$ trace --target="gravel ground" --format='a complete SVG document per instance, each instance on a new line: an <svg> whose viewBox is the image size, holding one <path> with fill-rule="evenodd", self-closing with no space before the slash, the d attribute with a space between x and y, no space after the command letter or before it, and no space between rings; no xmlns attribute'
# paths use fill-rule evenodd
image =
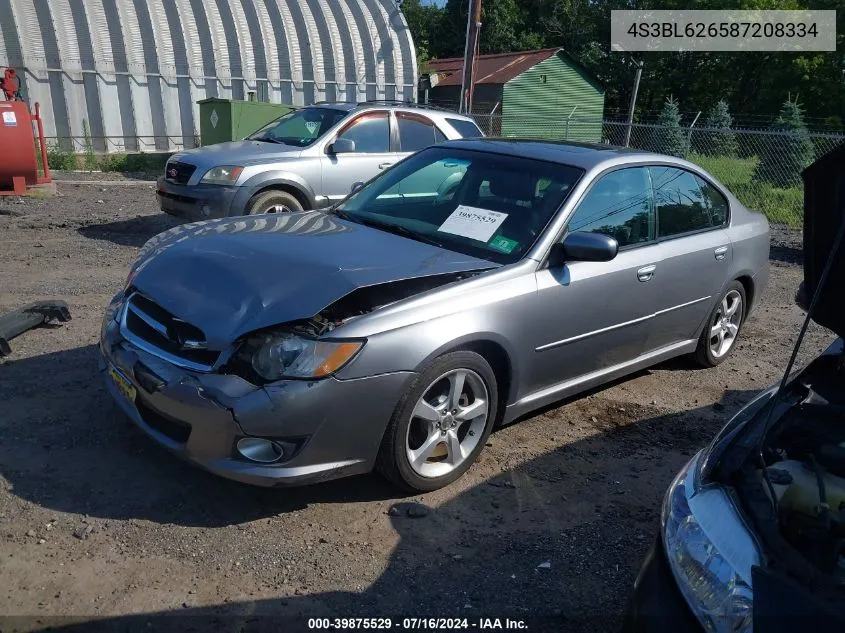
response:
<svg viewBox="0 0 845 633"><path fill-rule="evenodd" d="M96 344L103 307L122 284L131 261L145 240L176 222L158 212L150 183L138 181L133 187L59 183L58 197L44 200L0 199L0 311L49 297L67 300L74 320L63 326L33 330L12 341L13 354L0 365L0 613L18 617L13 628L27 631L73 618L127 616L121 623L160 630L160 621L136 614L171 612L212 618L214 623L196 630L241 630L246 623L279 623L260 616L351 616L552 617L535 625L533 630L562 628L607 631L617 629L637 570L657 531L661 496L674 474L758 390L779 378L804 315L792 302L800 279L800 233L773 230L771 280L763 303L747 324L736 353L716 370L699 370L681 358L560 404L494 433L479 462L457 484L430 494L405 497L373 475L292 490L258 490L213 477L175 459L136 430L109 400L98 375ZM831 333L813 325L798 362L805 362L832 341Z"/></svg>

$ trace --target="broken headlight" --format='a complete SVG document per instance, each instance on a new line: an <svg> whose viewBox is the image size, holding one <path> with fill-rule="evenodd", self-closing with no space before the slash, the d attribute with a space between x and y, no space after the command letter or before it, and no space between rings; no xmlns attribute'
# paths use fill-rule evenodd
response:
<svg viewBox="0 0 845 633"><path fill-rule="evenodd" d="M302 336L292 332L277 332L257 336L249 339L242 350L242 354L248 355L252 369L262 379L269 381L285 378L321 378L333 374L349 362L363 346L363 341L335 341L315 339Z"/></svg>
<svg viewBox="0 0 845 633"><path fill-rule="evenodd" d="M714 633L750 633L752 629L752 602L751 569L762 562L755 540L723 487L715 485L701 486L697 479L697 469L702 454L698 454L681 472L670 487L664 503L662 521L662 535L668 562L682 594L705 630Z"/></svg>

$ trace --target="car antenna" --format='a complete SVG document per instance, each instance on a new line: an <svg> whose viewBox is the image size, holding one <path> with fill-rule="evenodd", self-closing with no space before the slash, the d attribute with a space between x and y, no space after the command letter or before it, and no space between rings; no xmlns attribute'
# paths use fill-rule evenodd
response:
<svg viewBox="0 0 845 633"><path fill-rule="evenodd" d="M778 388L771 401L764 429L768 430L774 410L783 392L797 357L798 352L805 336L822 291L845 237L845 212L832 248L810 303L797 340L795 344Z"/></svg>

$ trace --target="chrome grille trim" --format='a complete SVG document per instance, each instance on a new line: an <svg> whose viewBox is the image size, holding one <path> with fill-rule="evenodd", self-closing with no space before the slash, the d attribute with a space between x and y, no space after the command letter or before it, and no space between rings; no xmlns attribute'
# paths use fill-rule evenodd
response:
<svg viewBox="0 0 845 633"><path fill-rule="evenodd" d="M131 297L128 303L127 301L127 308L150 326L161 334L166 337L168 336L167 330L165 326L153 317L149 315L144 311L131 303Z"/></svg>
<svg viewBox="0 0 845 633"><path fill-rule="evenodd" d="M155 330L165 337L170 338L169 333L165 325L131 302L131 297L127 303L128 309ZM201 350L207 349L206 342L201 340L192 340L186 339L180 343L184 349ZM175 318L173 319L184 323L184 321Z"/></svg>
<svg viewBox="0 0 845 633"><path fill-rule="evenodd" d="M133 305L132 301L137 293L133 293L126 301L121 312L119 322L120 333L123 338L139 349L145 352L179 367L202 373L210 373L215 365L202 363L181 357L165 350L133 333L127 325L127 316L130 310L152 328L161 334L167 337L167 328L155 318ZM186 341L186 345L199 343L203 346L190 349L205 349L205 342L191 341Z"/></svg>

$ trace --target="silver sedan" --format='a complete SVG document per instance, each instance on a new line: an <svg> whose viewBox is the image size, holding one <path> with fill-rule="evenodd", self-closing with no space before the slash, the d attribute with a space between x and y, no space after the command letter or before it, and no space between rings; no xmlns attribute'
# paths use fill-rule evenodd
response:
<svg viewBox="0 0 845 633"><path fill-rule="evenodd" d="M769 227L763 215L747 209L705 171L677 158L610 147L500 140L452 141L412 155L363 187L330 211L222 219L180 226L148 241L105 315L101 336L102 372L115 399L142 430L173 452L217 474L261 486L313 482L377 469L397 484L415 490L433 490L459 478L479 455L492 428L550 403L678 355L691 354L704 366L716 366L731 353L748 313L759 303L768 275Z"/></svg>

